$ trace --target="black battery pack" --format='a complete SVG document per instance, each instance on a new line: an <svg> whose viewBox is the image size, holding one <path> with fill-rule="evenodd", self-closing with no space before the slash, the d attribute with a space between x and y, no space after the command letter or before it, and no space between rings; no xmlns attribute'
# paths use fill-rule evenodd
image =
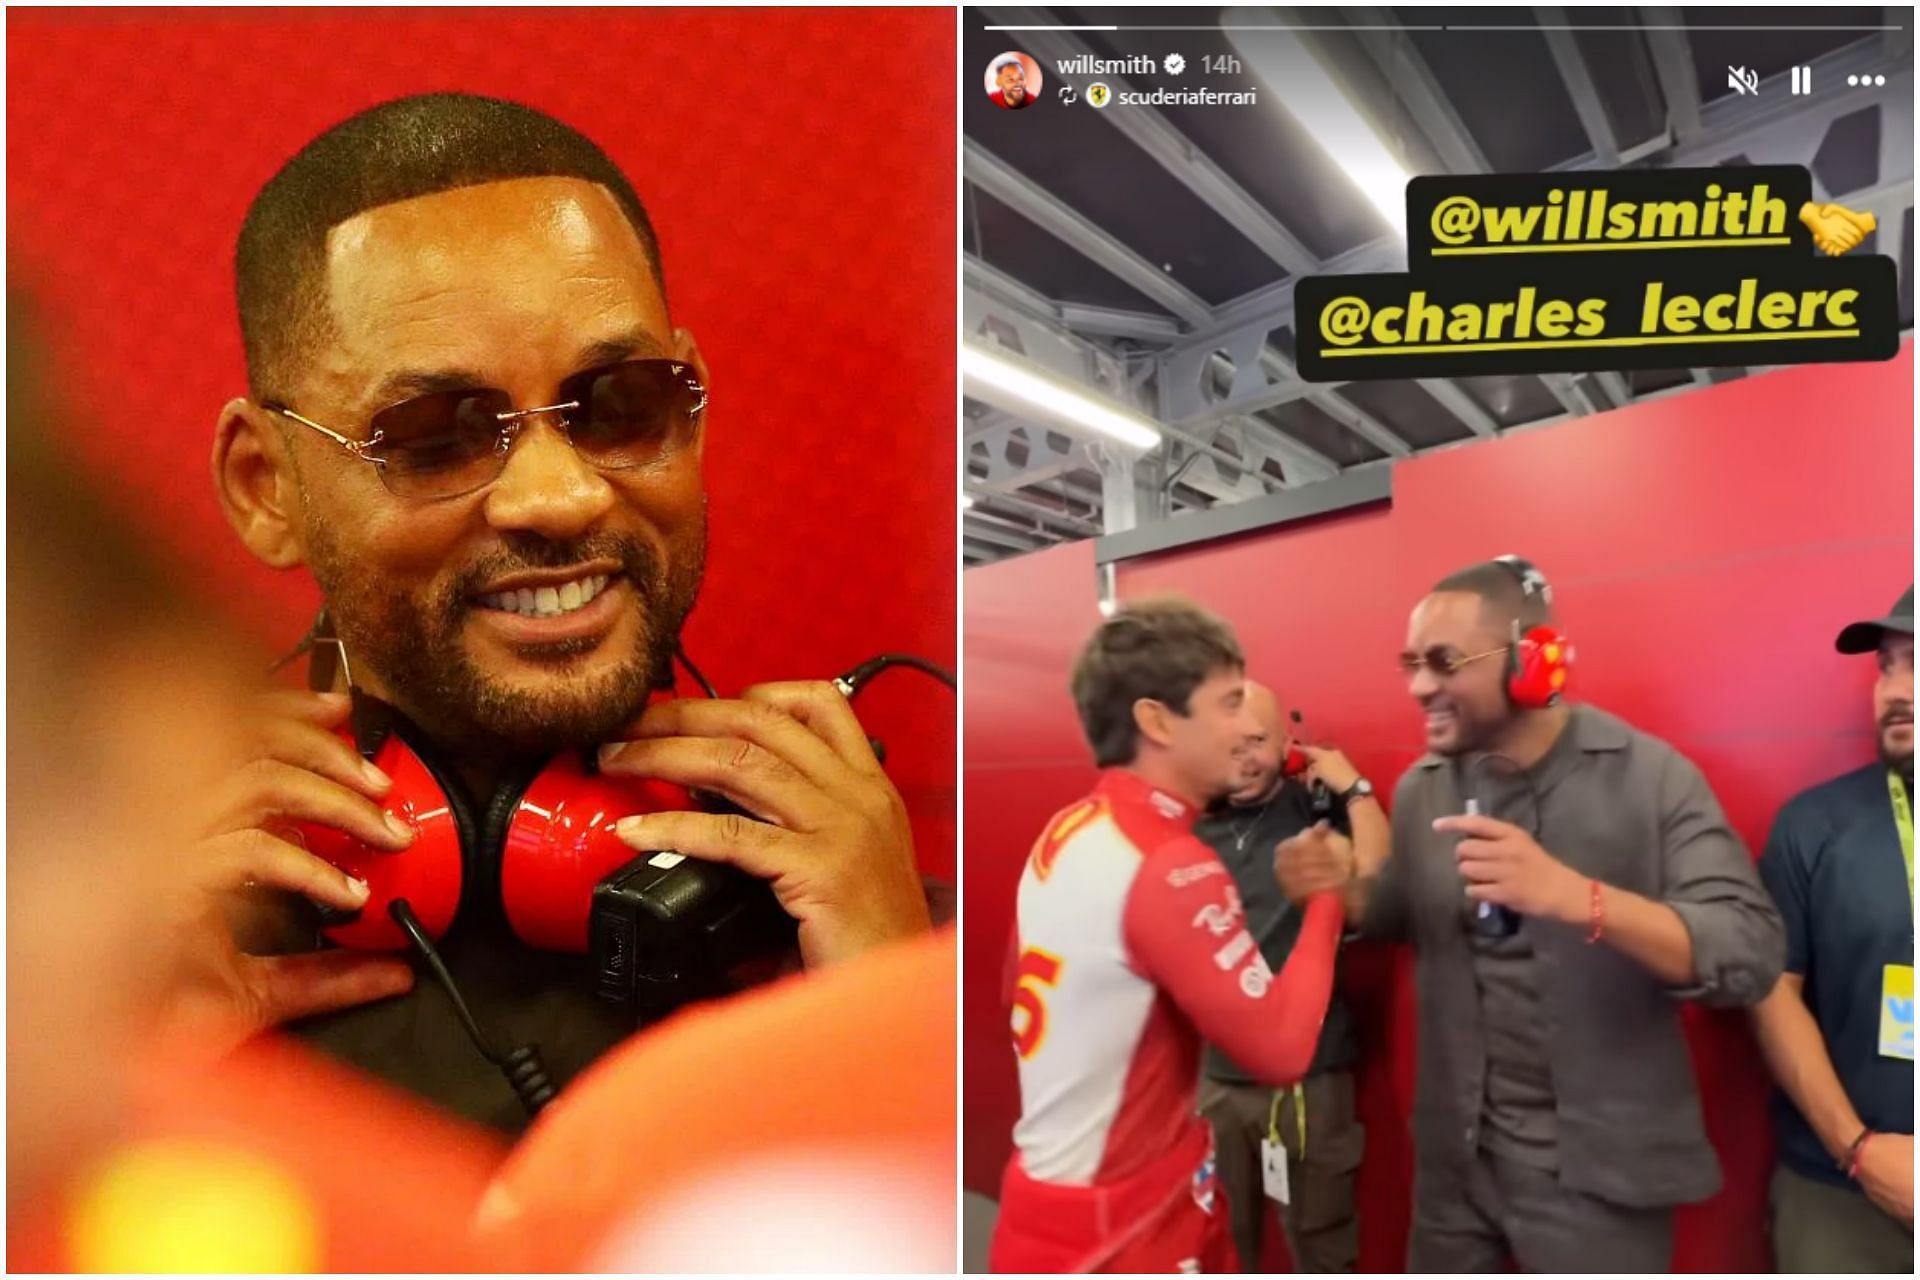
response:
<svg viewBox="0 0 1920 1280"><path fill-rule="evenodd" d="M739 967L794 948L798 926L781 907L767 884L734 868L670 852L641 853L598 883L593 895L588 942L599 996L630 1007L638 1021L651 1021L687 1002L728 994L735 988L730 975Z"/></svg>

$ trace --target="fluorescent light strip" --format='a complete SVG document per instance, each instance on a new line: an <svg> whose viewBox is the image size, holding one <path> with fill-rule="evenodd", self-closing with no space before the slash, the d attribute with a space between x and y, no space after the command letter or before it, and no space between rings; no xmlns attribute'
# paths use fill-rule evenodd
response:
<svg viewBox="0 0 1920 1280"><path fill-rule="evenodd" d="M1228 37L1275 99L1282 104L1384 217L1400 238L1405 240L1406 185L1411 176L1307 46L1293 32L1281 30L1229 31Z"/></svg>
<svg viewBox="0 0 1920 1280"><path fill-rule="evenodd" d="M1080 427L1142 451L1157 447L1162 435L1150 421L1092 397L1021 363L968 342L963 348L962 365L963 383L970 381L1003 395L978 394L969 389L968 394L1011 411L1037 414L1069 427ZM999 401L1006 396L1018 402L1017 410Z"/></svg>

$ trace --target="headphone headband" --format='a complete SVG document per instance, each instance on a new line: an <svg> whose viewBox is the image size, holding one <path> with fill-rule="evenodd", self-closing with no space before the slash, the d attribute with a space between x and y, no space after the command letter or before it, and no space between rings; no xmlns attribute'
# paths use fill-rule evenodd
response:
<svg viewBox="0 0 1920 1280"><path fill-rule="evenodd" d="M1523 708L1544 708L1560 703L1574 656L1565 636L1548 623L1525 628L1518 617L1512 620L1504 683L1509 704ZM1552 606L1552 588L1542 572L1529 561L1517 555L1502 555L1491 560L1517 577L1526 599L1538 601L1544 610Z"/></svg>
<svg viewBox="0 0 1920 1280"><path fill-rule="evenodd" d="M1538 597L1544 605L1552 606L1552 588L1542 572L1531 562L1517 555L1509 554L1495 557L1492 562L1503 566L1517 578L1526 596L1530 598Z"/></svg>

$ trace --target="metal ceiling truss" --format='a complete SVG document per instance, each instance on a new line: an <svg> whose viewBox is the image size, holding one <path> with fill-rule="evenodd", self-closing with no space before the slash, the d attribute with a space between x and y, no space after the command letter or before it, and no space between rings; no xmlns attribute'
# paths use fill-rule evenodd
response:
<svg viewBox="0 0 1920 1280"><path fill-rule="evenodd" d="M1416 452L1398 433L1339 393L1342 383L1303 383L1271 335L1293 325L1293 281L1304 274L1404 271L1405 244L1390 236L1320 262L1279 220L1157 111L1138 105L1104 118L1286 272L1286 277L1216 308L970 138L963 145L964 177L1170 313L1158 315L1051 300L969 253L964 264L964 306L968 339L988 338L1070 380L1158 419L1168 443L1144 459L994 410L967 427L968 490L977 504L965 513L969 563L1170 514L1181 504L1176 487L1224 504L1341 474L1339 464L1254 414L1303 399L1393 460ZM1684 31L1642 30L1664 102L1665 130L1627 146L1615 133L1586 60L1569 31L1542 32L1592 149L1559 171L1606 170L1654 157L1661 166L1713 166L1739 157L1754 164L1811 164L1836 121L1870 107L1880 112L1879 183L1861 192L1828 193L1815 178L1815 195L1874 212L1880 226L1876 250L1895 258L1907 279L1901 231L1912 202L1912 74L1904 69L1876 88L1796 98L1783 74L1765 82L1758 96L1734 95L1703 104ZM1349 33L1406 102L1410 115L1453 173L1487 172L1488 162L1410 40L1388 29ZM1694 369L1689 383L1637 396L1622 373L1540 376L1563 411L1528 428L1712 384L1706 370ZM1903 32L1829 53L1809 63L1815 84L1834 86L1910 53ZM1490 438L1502 430L1491 414L1452 380L1429 378L1416 383L1475 438ZM1050 64L1095 52L1071 31L1029 31L1023 35L1031 54ZM1058 20L1044 9L995 8L988 20L1003 26L1049 26ZM1391 10L1356 9L1347 18L1354 28L1391 28ZM1074 505L1092 503L1078 475L1098 475L1103 488L1099 517ZM1643 9L1647 27L1680 25L1679 9ZM1536 8L1542 28L1566 22L1563 9ZM1103 339L1153 349L1117 354ZM1127 86L1105 74L1115 93Z"/></svg>
<svg viewBox="0 0 1920 1280"><path fill-rule="evenodd" d="M1139 382L1122 357L1068 328L1074 313L1086 308L1061 307L970 255L963 267L963 316L969 341L988 340L1029 362L1153 418L1153 408L1141 403ZM1242 419L1213 423L1197 434L1171 428L1158 464L1183 487L1214 502L1240 501L1281 485L1267 465L1271 460L1285 478L1313 478L1336 471L1332 464L1263 423ZM1078 470L1105 475L1117 462L1104 468L1095 443L1020 417L1018 403L1007 402L999 410L974 418L966 429L968 482L982 492L1011 493ZM1169 512L1180 504L1170 482L1162 495L1149 500L1148 510Z"/></svg>

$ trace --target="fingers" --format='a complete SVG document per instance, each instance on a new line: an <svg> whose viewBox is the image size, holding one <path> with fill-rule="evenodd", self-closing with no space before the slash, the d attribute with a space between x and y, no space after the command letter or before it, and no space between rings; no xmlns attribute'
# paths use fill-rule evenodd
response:
<svg viewBox="0 0 1920 1280"><path fill-rule="evenodd" d="M231 793L215 831L267 826L279 819L315 823L338 830L377 848L397 851L411 844L414 832L403 821L386 813L369 798L333 780L277 760L256 760L243 767L230 783Z"/></svg>
<svg viewBox="0 0 1920 1280"><path fill-rule="evenodd" d="M1276 847L1276 855L1281 851L1289 851L1290 856L1327 857L1337 855L1339 845L1334 843L1342 839L1332 828L1329 821L1322 819L1313 826L1280 841Z"/></svg>
<svg viewBox="0 0 1920 1280"><path fill-rule="evenodd" d="M606 766L609 772L636 774L687 787L718 793L756 816L796 830L812 830L827 818L831 803L827 796L778 755L752 742L734 738L669 737L634 741L623 745Z"/></svg>
<svg viewBox="0 0 1920 1280"><path fill-rule="evenodd" d="M647 814L620 819L615 832L623 842L640 852L668 850L697 858L728 863L760 879L772 880L792 866L798 854L795 839L786 831L736 815L679 811Z"/></svg>
<svg viewBox="0 0 1920 1280"><path fill-rule="evenodd" d="M1431 827L1437 832L1451 832L1484 839L1493 839L1516 834L1524 834L1518 826L1483 815L1460 814L1435 819Z"/></svg>
<svg viewBox="0 0 1920 1280"><path fill-rule="evenodd" d="M251 827L211 838L202 845L205 855L195 868L203 886L215 891L237 890L250 883L301 894L317 902L346 910L358 909L367 901L368 887L315 855L265 831Z"/></svg>
<svg viewBox="0 0 1920 1280"><path fill-rule="evenodd" d="M269 718L258 726L253 734L257 755L279 761L332 780L376 799L391 789L392 780L369 761L364 760L347 740L315 723L284 716Z"/></svg>
<svg viewBox="0 0 1920 1280"><path fill-rule="evenodd" d="M247 982L262 1024L270 1026L318 1014L351 1007L404 993L413 985L413 973L406 961L341 950L247 960Z"/></svg>
<svg viewBox="0 0 1920 1280"><path fill-rule="evenodd" d="M1472 864L1462 863L1459 868L1462 878L1473 884L1487 884L1503 882L1508 878L1506 865L1502 864L1481 862Z"/></svg>
<svg viewBox="0 0 1920 1280"><path fill-rule="evenodd" d="M325 729L337 728L346 721L351 705L350 696L340 693L319 693L289 690L275 690L259 695L254 704L256 711L264 718L287 718L312 724Z"/></svg>
<svg viewBox="0 0 1920 1280"><path fill-rule="evenodd" d="M1516 863L1514 851L1500 842L1481 839L1466 839L1458 843L1455 853L1458 868L1463 875L1473 879L1485 879Z"/></svg>
<svg viewBox="0 0 1920 1280"><path fill-rule="evenodd" d="M845 765L859 772L871 774L883 772L865 732L846 697L831 683L819 681L766 683L750 687L742 693L743 699L776 707L804 726L823 741Z"/></svg>
<svg viewBox="0 0 1920 1280"><path fill-rule="evenodd" d="M633 738L644 741L679 737L736 740L751 743L789 765L797 773L823 789L846 784L848 770L825 741L780 707L763 701L678 699L652 706L636 724ZM624 762L626 743L603 747L600 763L609 773L633 772Z"/></svg>

